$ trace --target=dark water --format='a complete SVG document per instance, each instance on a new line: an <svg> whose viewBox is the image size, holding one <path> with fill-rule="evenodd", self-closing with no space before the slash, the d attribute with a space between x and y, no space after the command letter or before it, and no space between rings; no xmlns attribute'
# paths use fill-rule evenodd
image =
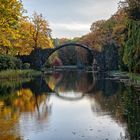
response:
<svg viewBox="0 0 140 140"><path fill-rule="evenodd" d="M140 93L134 91L133 87L126 87L119 83L109 80L105 80L103 76L98 76L91 73L75 72L65 72L61 73L56 73L47 75L44 77L40 77L32 80L28 79L21 81L1 81L0 84L0 140L140 140Z"/></svg>

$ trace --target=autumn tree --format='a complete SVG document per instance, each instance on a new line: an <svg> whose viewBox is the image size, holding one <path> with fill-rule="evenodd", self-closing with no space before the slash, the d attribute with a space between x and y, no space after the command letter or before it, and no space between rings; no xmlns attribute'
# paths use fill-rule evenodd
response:
<svg viewBox="0 0 140 140"><path fill-rule="evenodd" d="M22 17L19 22L19 30L18 28L19 37L17 43L18 44L14 47L16 54L21 55L26 55L30 54L33 49L40 48L52 48L53 46L53 45L50 33L51 33L51 31L48 25L46 20L44 19L43 19L42 15L37 15L36 12L31 21L29 17ZM34 22L33 20L34 18Z"/></svg>
<svg viewBox="0 0 140 140"><path fill-rule="evenodd" d="M0 48L1 54L6 54L15 55L20 54L18 55L28 54L35 48L39 47L44 48L50 48L53 46L51 37L50 35L51 31L49 27L48 22L43 18L42 14L39 15L36 13L33 14L32 20L29 20L29 18L24 16L23 15L23 14L25 11L21 2L22 1L16 0L1 0L0 3Z"/></svg>
<svg viewBox="0 0 140 140"><path fill-rule="evenodd" d="M24 10L23 9L22 3L20 1L16 0L1 0L0 3L0 44L1 50L5 50L5 51L7 54L10 47L12 49L14 41L18 38L18 22L20 18L21 17Z"/></svg>
<svg viewBox="0 0 140 140"><path fill-rule="evenodd" d="M32 38L34 42L34 48L40 47L43 48L50 48L52 47L51 32L51 28L50 30L49 25L47 21L43 18L42 14L37 14L35 11L31 20L31 25L32 23L31 30Z"/></svg>
<svg viewBox="0 0 140 140"><path fill-rule="evenodd" d="M91 26L91 32L88 34L82 37L81 40L82 43L87 45L97 51L101 52L104 57L100 58L102 63L104 64L104 69L111 70L116 69L114 70L118 69L118 60L119 62L118 55L118 51L119 45L115 39L114 38L113 34L114 28L117 23L117 21L114 15L111 18L105 21L106 20L101 20L93 23Z"/></svg>
<svg viewBox="0 0 140 140"><path fill-rule="evenodd" d="M124 0L126 1L121 1L120 4L121 8L122 7L127 11L129 18L136 20L140 20L140 1L138 0Z"/></svg>
<svg viewBox="0 0 140 140"><path fill-rule="evenodd" d="M90 33L82 37L80 42L87 45L92 48L93 48L98 51L102 51L104 45L108 43L106 42L110 42L112 38L111 39L112 25L115 23L113 23L114 21L113 20L109 20L105 21L106 20L99 20L101 21L97 21L93 23L92 24L90 29L91 31Z"/></svg>
<svg viewBox="0 0 140 140"><path fill-rule="evenodd" d="M31 31L31 27L32 25L29 21L27 17L23 17L19 22L20 23L19 26L19 33L18 46L15 47L15 50L18 55L26 55L30 54L33 49L33 45L34 45L32 38Z"/></svg>

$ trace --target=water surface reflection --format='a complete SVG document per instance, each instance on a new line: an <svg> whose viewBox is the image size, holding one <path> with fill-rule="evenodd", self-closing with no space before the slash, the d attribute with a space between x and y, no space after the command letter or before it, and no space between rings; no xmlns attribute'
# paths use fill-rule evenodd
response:
<svg viewBox="0 0 140 140"><path fill-rule="evenodd" d="M77 72L63 72L61 73L55 73L51 74L31 80L29 79L25 81L2 81L0 84L0 139L3 140L28 140L26 139L33 140L67 140L65 139L72 140L94 140L92 139L99 140L107 139L114 140L126 140L124 139L138 140L140 137L140 97L139 93L135 92L132 87L125 87L121 84L116 82L104 79L104 76L96 75L91 73Z"/></svg>

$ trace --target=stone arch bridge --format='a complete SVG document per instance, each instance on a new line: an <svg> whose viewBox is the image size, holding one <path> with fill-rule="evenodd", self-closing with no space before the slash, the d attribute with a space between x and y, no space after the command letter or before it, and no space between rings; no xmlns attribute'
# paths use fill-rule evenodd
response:
<svg viewBox="0 0 140 140"><path fill-rule="evenodd" d="M58 46L54 48L44 49L38 48L32 51L30 55L27 56L23 55L25 56L20 56L20 60L21 59L23 63L30 63L31 67L32 68L36 69L40 69L42 68L44 64L51 55L58 50L65 47L72 46L77 46L83 48L88 51L90 56L90 60L92 60L92 63L95 59L97 63L100 68L100 70L103 70L104 69L104 65L103 60L104 60L103 56L104 57L102 53L97 52L96 50L92 49L85 45L77 43L68 43L66 44L65 44Z"/></svg>

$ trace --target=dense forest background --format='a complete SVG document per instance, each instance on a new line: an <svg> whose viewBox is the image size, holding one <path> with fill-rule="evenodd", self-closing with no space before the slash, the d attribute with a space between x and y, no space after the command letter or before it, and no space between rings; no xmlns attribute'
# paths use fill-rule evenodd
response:
<svg viewBox="0 0 140 140"><path fill-rule="evenodd" d="M48 22L42 15L35 12L33 13L32 17L25 16L27 11L24 8L21 1L15 0L1 0L0 3L0 55L1 53L0 59L0 63L3 63L4 60L7 61L11 58L5 60L5 56L30 55L31 51L37 48L41 48L43 49L48 48L52 48L56 45L69 42L78 42L86 45L93 48L99 52L105 52L106 58L107 64L108 62L108 67L113 67L112 62L117 60L118 68L123 71L127 71L136 73L140 73L140 0L129 0L121 1L118 5L118 11L107 20L102 20L92 23L90 30L90 33L77 38L71 39L61 38L63 39L52 39L51 34L51 30L49 26ZM88 54L82 50L79 53L83 56ZM62 52L60 55L62 58ZM0 66L0 69L2 69L2 66ZM69 51L64 53L68 53Z"/></svg>

